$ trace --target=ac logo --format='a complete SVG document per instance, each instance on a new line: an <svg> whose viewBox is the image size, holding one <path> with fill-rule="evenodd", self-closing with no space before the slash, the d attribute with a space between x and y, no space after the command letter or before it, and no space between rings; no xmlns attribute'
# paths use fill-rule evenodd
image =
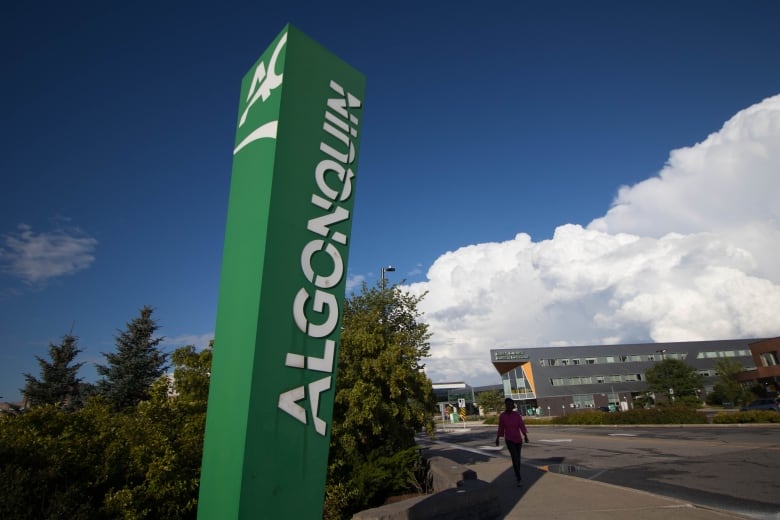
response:
<svg viewBox="0 0 780 520"><path fill-rule="evenodd" d="M287 41L287 32L280 39L275 48L269 61L268 69L266 70L265 63L261 61L256 68L247 96L247 104L240 118L238 125L239 129L246 121L249 110L260 98L264 103L271 95L273 90L281 86L283 79L283 74L277 74L276 67L279 56ZM243 139L235 148L233 154L235 155L249 144L263 138L269 138L276 139L278 120L274 120L262 124Z"/></svg>

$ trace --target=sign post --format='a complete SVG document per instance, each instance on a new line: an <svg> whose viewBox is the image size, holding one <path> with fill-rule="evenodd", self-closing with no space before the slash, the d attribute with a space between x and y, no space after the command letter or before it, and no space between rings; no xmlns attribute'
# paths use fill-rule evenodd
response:
<svg viewBox="0 0 780 520"><path fill-rule="evenodd" d="M321 518L327 467L339 340L344 294L365 83L365 77L292 26L286 26L242 80L221 276L198 511L199 519Z"/></svg>

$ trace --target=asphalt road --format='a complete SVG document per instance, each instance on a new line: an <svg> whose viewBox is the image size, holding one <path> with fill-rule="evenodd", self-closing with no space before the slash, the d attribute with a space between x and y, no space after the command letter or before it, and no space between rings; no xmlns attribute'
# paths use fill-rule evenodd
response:
<svg viewBox="0 0 780 520"><path fill-rule="evenodd" d="M581 478L586 478L646 491L720 509L733 511L759 519L780 520L780 425L752 426L731 425L726 427L571 427L529 426L530 443L524 446L522 454L525 463ZM488 454L507 457L506 450L496 451L493 446L496 426L471 426L468 431L438 432L437 438L466 448L481 450Z"/></svg>

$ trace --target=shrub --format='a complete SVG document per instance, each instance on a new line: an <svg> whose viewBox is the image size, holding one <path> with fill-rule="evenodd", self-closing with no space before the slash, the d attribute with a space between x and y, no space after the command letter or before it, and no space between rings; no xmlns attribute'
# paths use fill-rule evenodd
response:
<svg viewBox="0 0 780 520"><path fill-rule="evenodd" d="M591 425L610 424L609 422L605 422L605 416L611 415L600 411L590 410L585 410L558 417L553 418L552 421L555 424L586 425Z"/></svg>
<svg viewBox="0 0 780 520"><path fill-rule="evenodd" d="M727 413L723 412L716 414L713 418L713 423L718 424L758 423L780 423L780 413L769 410L754 410L750 411Z"/></svg>
<svg viewBox="0 0 780 520"><path fill-rule="evenodd" d="M691 408L679 406L668 406L670 407L647 409L636 409L622 412L608 413L591 410L587 410L553 418L552 423L564 425L592 425L596 424L609 425L642 424L707 424L707 419L706 415Z"/></svg>

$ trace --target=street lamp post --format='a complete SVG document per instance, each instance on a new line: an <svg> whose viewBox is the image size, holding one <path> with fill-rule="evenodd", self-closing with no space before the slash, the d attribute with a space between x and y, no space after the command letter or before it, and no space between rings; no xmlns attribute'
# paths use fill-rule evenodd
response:
<svg viewBox="0 0 780 520"><path fill-rule="evenodd" d="M386 266L388 267L382 267L381 270L381 287L383 291L385 288L385 273L388 272L393 272L396 270L395 267L391 266Z"/></svg>

